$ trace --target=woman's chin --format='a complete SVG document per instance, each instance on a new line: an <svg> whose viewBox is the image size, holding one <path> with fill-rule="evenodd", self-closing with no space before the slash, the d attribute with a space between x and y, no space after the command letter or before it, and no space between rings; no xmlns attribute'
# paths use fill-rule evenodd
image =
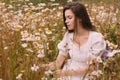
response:
<svg viewBox="0 0 120 80"><path fill-rule="evenodd" d="M69 26L68 29L68 30L72 30Z"/></svg>

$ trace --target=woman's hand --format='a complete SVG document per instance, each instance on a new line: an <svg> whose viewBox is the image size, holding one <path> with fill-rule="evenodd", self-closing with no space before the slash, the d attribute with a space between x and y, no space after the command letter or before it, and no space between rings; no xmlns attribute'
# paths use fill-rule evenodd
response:
<svg viewBox="0 0 120 80"><path fill-rule="evenodd" d="M56 68L56 63L54 62L50 62L48 65L49 69L54 71Z"/></svg>
<svg viewBox="0 0 120 80"><path fill-rule="evenodd" d="M58 69L60 70L56 70L54 73L55 77L61 77L68 76L69 75L69 71L68 70L64 70Z"/></svg>
<svg viewBox="0 0 120 80"><path fill-rule="evenodd" d="M46 68L48 69L50 67L48 65L50 64L39 64L39 67Z"/></svg>
<svg viewBox="0 0 120 80"><path fill-rule="evenodd" d="M54 76L58 78L63 76L63 71L61 70L57 70L54 72Z"/></svg>
<svg viewBox="0 0 120 80"><path fill-rule="evenodd" d="M47 64L40 64L39 66L47 69L54 70L56 69L56 65L55 62L51 62Z"/></svg>

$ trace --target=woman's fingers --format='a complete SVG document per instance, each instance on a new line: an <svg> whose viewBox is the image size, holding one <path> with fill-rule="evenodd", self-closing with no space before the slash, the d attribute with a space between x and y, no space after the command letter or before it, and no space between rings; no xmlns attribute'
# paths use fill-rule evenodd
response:
<svg viewBox="0 0 120 80"><path fill-rule="evenodd" d="M39 66L45 68L50 66L47 64L40 64Z"/></svg>
<svg viewBox="0 0 120 80"><path fill-rule="evenodd" d="M54 70L56 69L56 65L55 62L51 62L50 64L49 62L49 69Z"/></svg>

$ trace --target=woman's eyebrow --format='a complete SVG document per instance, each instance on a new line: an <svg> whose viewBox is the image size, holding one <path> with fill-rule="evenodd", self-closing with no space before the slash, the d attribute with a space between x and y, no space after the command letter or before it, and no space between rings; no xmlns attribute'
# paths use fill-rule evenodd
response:
<svg viewBox="0 0 120 80"><path fill-rule="evenodd" d="M67 15L64 17L72 17L72 15Z"/></svg>

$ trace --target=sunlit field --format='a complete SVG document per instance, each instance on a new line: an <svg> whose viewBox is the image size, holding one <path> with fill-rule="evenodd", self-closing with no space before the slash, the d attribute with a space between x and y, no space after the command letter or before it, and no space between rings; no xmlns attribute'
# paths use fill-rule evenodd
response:
<svg viewBox="0 0 120 80"><path fill-rule="evenodd" d="M52 0L46 3L39 3L35 5L28 0L17 0L19 1L14 0L9 3L9 4L4 2L6 1L2 0L0 2L0 80L54 80L55 74L53 70L50 70L43 66L40 65L45 64L46 64L55 60L58 54L58 50L57 45L62 39L66 29L63 23L63 17L62 15L63 5L57 3ZM104 53L101 59L99 56L96 60L99 66L98 67L97 71L92 72L92 78L90 75L90 80L120 80L120 27L120 3L114 1L110 3L109 4L101 1L102 2L96 3L91 3L87 2L87 1L83 2L87 8L92 24L97 27L97 31L101 32L104 36L103 37L106 41L107 45L107 49Z"/></svg>

